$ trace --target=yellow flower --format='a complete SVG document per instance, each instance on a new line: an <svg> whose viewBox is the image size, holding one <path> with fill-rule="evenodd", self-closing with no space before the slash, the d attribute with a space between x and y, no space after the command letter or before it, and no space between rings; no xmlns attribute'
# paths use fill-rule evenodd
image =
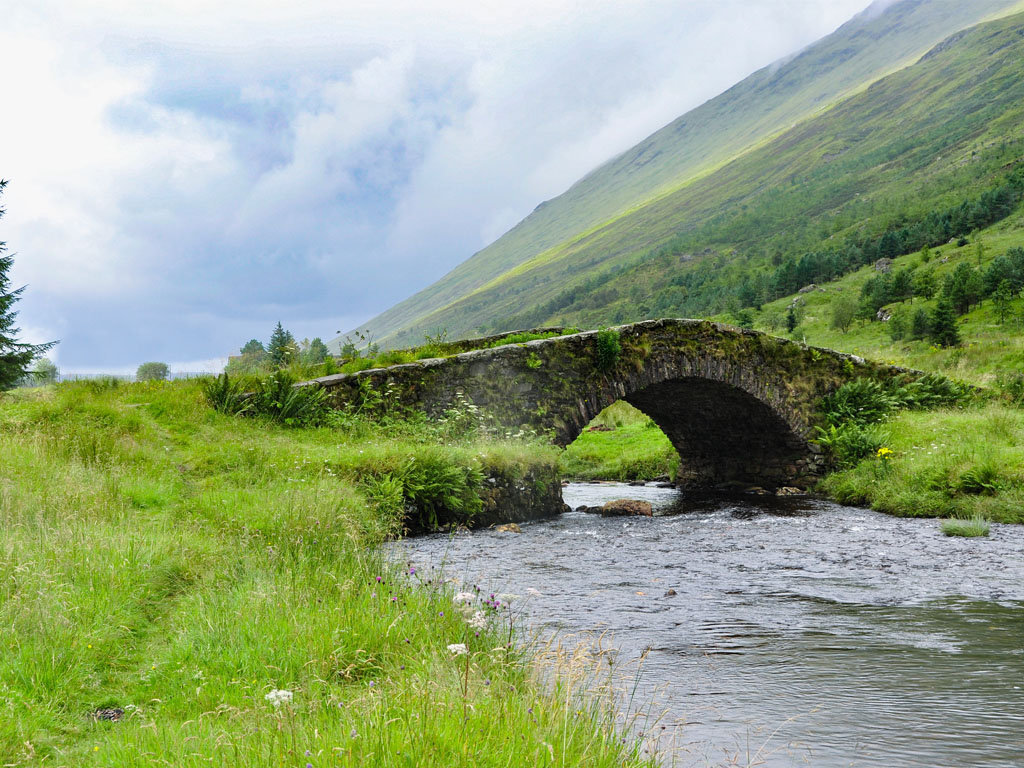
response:
<svg viewBox="0 0 1024 768"><path fill-rule="evenodd" d="M886 447L882 447L877 450L876 457L882 460L887 460L891 458L893 454L893 452L890 448Z"/></svg>

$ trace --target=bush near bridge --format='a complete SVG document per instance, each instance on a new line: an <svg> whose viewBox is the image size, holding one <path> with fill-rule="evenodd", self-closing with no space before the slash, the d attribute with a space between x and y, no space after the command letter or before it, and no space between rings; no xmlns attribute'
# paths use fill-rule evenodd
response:
<svg viewBox="0 0 1024 768"><path fill-rule="evenodd" d="M509 628L491 611L478 638L452 600L450 586L384 557L377 546L398 527L394 496L372 493L364 479L389 476L412 460L430 467L483 471L553 463L554 451L534 444L468 438L443 440L415 422L385 432L367 420L352 419L344 428L291 428L218 414L204 402L200 381L129 383L85 382L18 391L0 399L0 763L5 765L110 766L286 765L493 766L542 764L640 766L639 747L622 739L600 699L582 697L570 680L546 688L527 650L505 649Z"/></svg>

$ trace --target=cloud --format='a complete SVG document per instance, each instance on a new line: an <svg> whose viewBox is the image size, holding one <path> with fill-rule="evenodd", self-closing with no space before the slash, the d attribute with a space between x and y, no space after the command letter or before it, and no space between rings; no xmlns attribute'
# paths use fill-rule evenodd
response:
<svg viewBox="0 0 1024 768"><path fill-rule="evenodd" d="M0 33L0 64L9 75L0 84L0 174L10 179L0 233L17 253L13 278L31 284L20 307L26 335L35 341L62 338L59 357L66 368L132 367L143 360L219 359L253 336L265 337L278 319L300 336L327 336L356 325L442 275L590 169L745 75L830 31L867 4L866 0L722 0L610 2L423 2L419 0L281 3L192 1L135 3L39 1L14 8Z"/></svg>

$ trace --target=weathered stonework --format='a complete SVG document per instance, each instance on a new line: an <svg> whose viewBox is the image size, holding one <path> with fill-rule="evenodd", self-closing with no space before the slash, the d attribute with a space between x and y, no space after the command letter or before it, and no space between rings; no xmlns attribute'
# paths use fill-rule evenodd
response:
<svg viewBox="0 0 1024 768"><path fill-rule="evenodd" d="M681 456L685 474L683 483L692 487L783 486L808 487L826 468L822 452L813 440L817 403L845 382L861 376L880 379L916 372L717 323L692 320L655 320L617 327L622 351L610 370L598 369L596 331L467 352L450 357L326 377L308 383L326 387L337 406L360 400L360 385L391 393L399 402L439 417L461 393L502 425L514 430L524 428L550 435L556 444L568 445L604 407L622 398L650 416L668 436Z"/></svg>

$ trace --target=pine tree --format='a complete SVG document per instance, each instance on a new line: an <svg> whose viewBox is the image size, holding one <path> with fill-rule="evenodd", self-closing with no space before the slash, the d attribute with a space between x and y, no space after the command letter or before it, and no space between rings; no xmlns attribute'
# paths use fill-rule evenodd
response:
<svg viewBox="0 0 1024 768"><path fill-rule="evenodd" d="M948 298L943 296L939 301L932 315L930 325L930 339L940 346L956 346L960 344L960 337L956 322L956 317L952 304Z"/></svg>
<svg viewBox="0 0 1024 768"><path fill-rule="evenodd" d="M20 299L25 287L11 289L7 274L13 263L13 257L4 255L6 251L6 244L0 240L0 391L12 388L25 376L31 363L57 342L35 345L18 342L17 335L21 330L14 325L17 314L12 307ZM0 179L0 195L6 185L6 181ZM0 206L0 217L5 213Z"/></svg>
<svg viewBox="0 0 1024 768"><path fill-rule="evenodd" d="M290 332L285 330L279 320L274 330L267 347L267 351L273 364L278 367L282 367L288 364L291 360L297 348L294 337Z"/></svg>

